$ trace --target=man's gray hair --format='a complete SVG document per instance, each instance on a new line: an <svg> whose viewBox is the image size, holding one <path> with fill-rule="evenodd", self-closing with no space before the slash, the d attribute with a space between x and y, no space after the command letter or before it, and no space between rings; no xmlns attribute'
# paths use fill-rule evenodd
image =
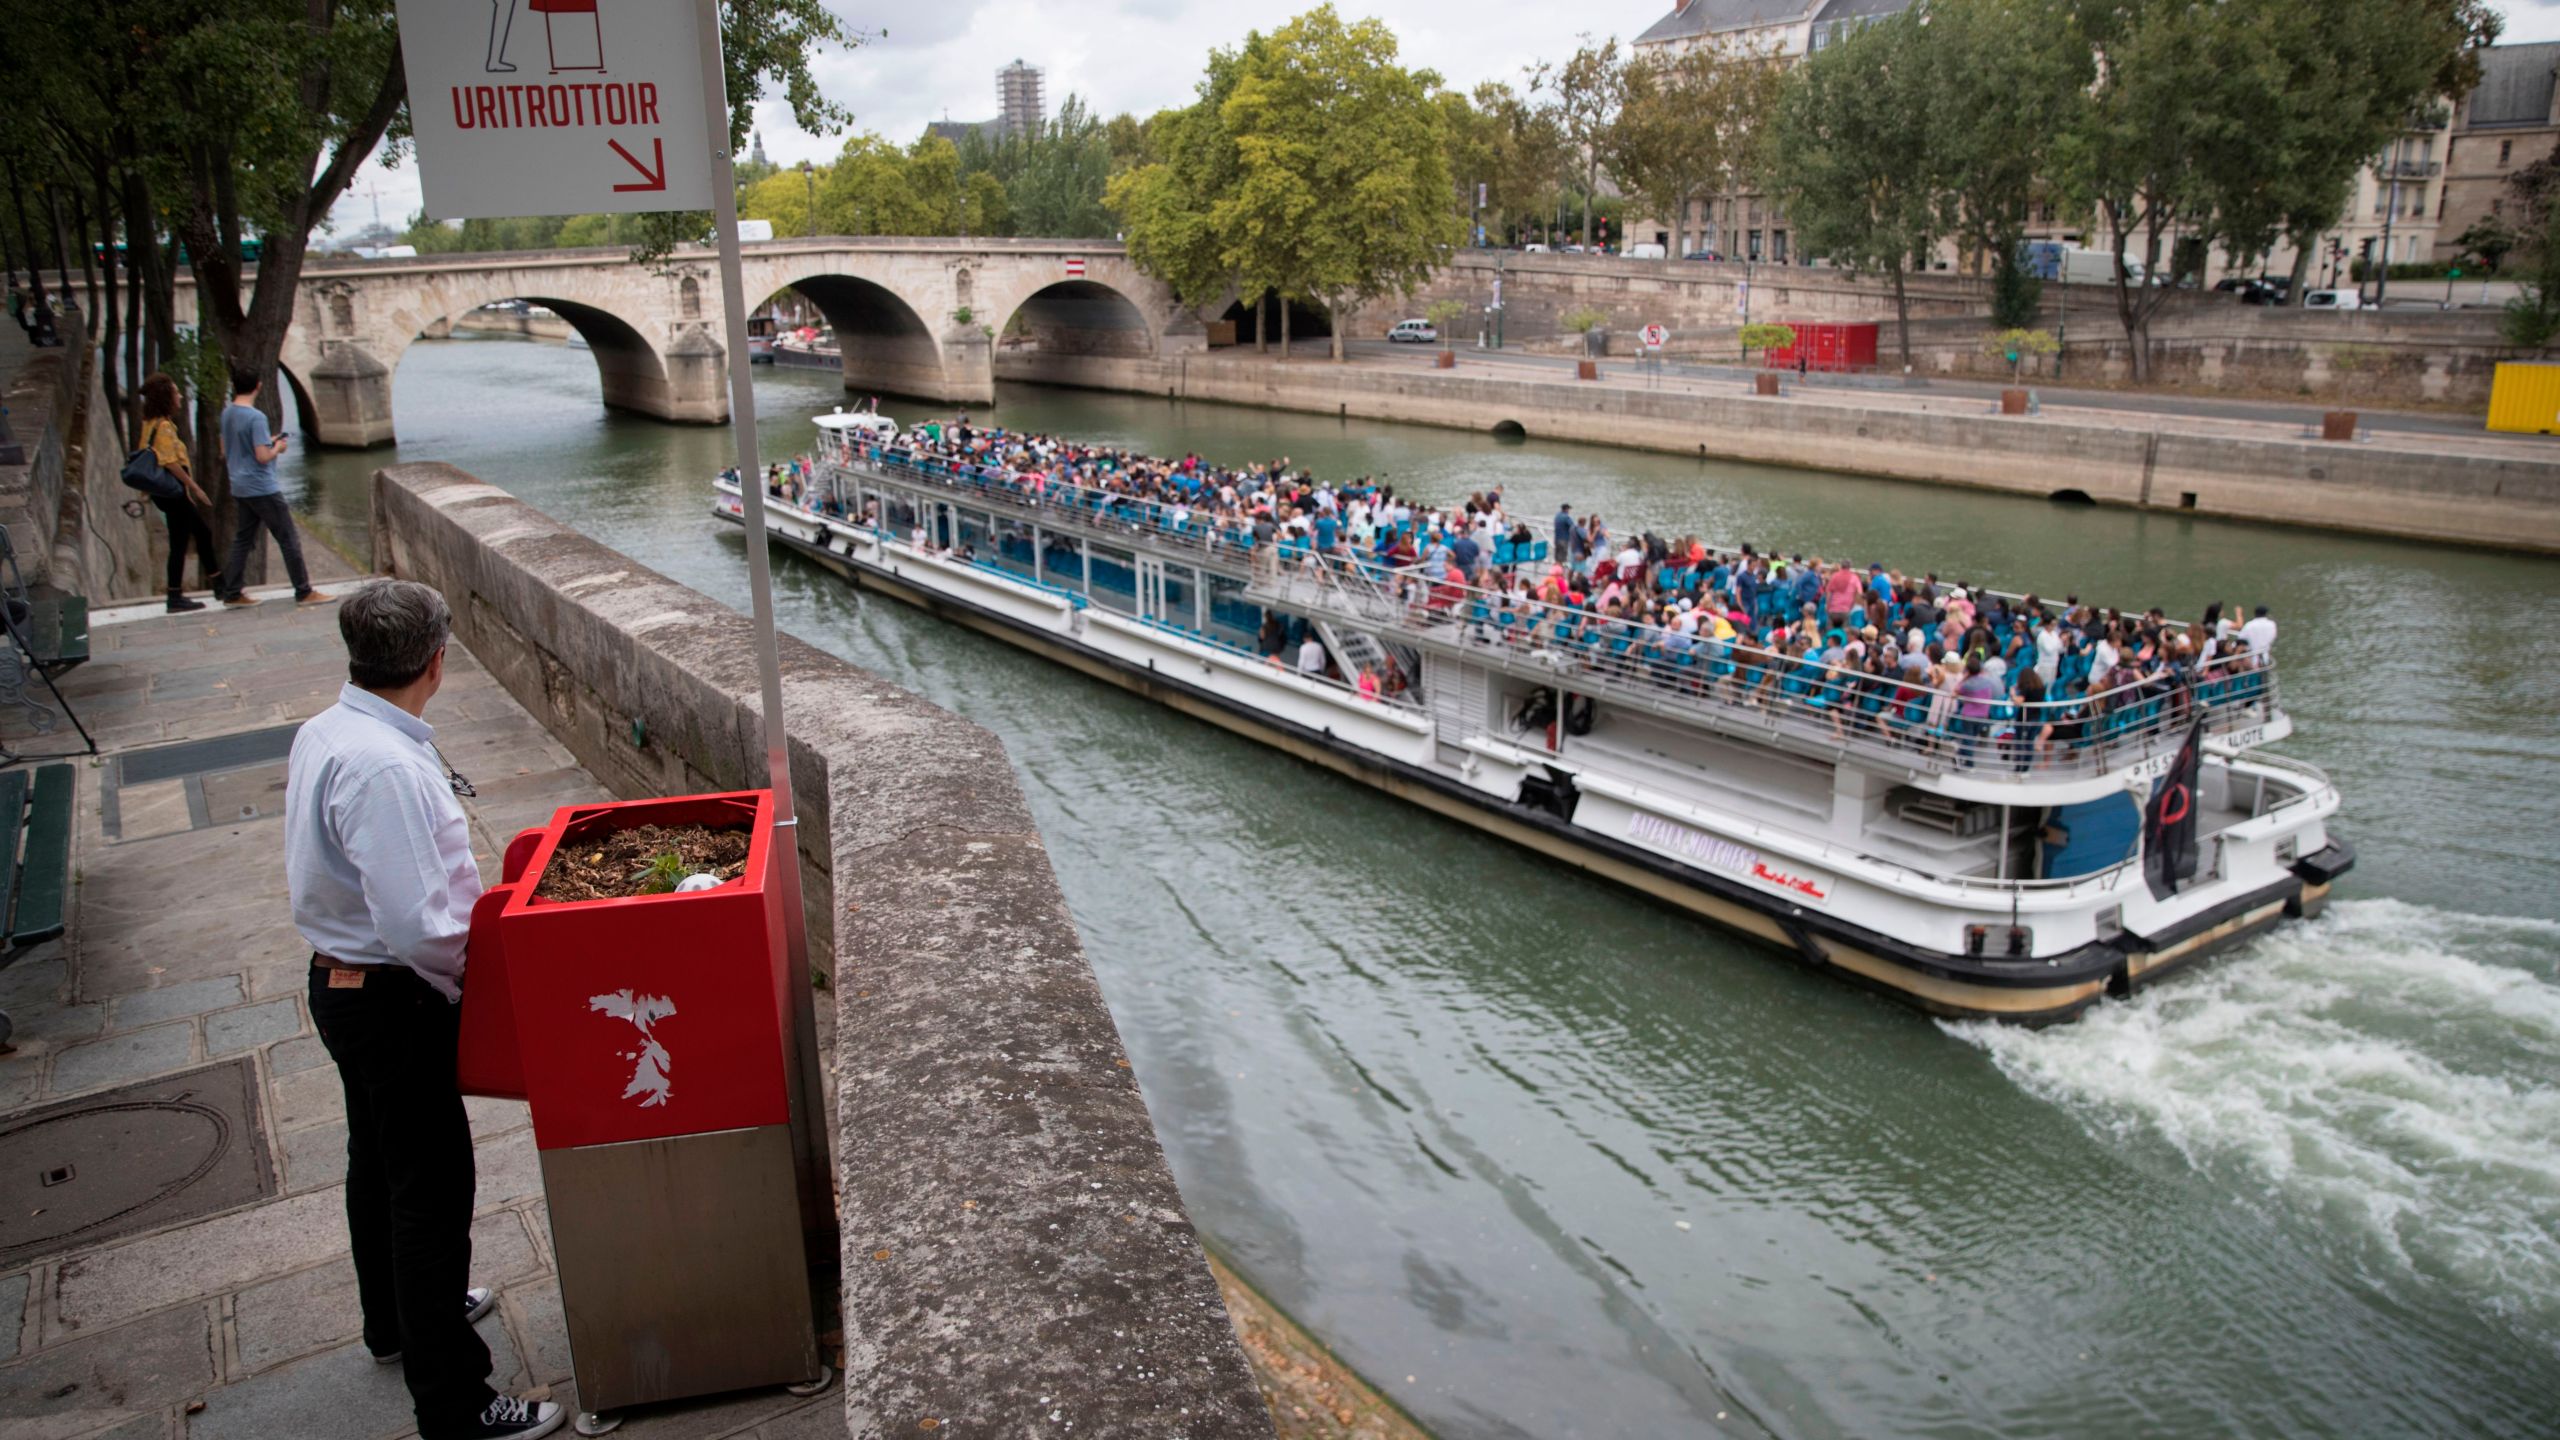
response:
<svg viewBox="0 0 2560 1440"><path fill-rule="evenodd" d="M372 690L398 689L418 679L450 638L451 616L446 600L435 589L412 581L385 579L360 587L340 602L338 624L348 652L350 680L360 687Z"/></svg>

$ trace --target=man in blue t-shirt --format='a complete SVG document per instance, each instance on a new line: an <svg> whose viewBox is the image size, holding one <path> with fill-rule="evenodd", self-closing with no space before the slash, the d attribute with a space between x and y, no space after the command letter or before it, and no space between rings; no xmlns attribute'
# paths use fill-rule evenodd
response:
<svg viewBox="0 0 2560 1440"><path fill-rule="evenodd" d="M220 430L235 512L229 556L217 589L225 606L255 605L242 589L247 560L262 528L275 537L298 603L316 603L330 599L310 583L296 527L273 470L274 462L288 449L290 433L271 436L267 418L256 406L262 382L250 372L235 370L232 376L232 403L222 412Z"/></svg>

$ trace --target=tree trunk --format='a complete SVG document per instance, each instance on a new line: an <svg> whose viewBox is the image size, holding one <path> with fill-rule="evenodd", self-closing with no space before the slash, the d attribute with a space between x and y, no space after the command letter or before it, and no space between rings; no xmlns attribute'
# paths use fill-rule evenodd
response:
<svg viewBox="0 0 2560 1440"><path fill-rule="evenodd" d="M1269 349L1269 292L1265 291L1256 297L1255 311L1256 350L1258 354L1267 354Z"/></svg>
<svg viewBox="0 0 2560 1440"><path fill-rule="evenodd" d="M1345 346L1345 329L1342 301L1338 296L1328 302L1327 307L1330 335L1330 357L1334 363L1344 363L1347 358ZM1444 348L1448 343L1444 337Z"/></svg>
<svg viewBox="0 0 2560 1440"><path fill-rule="evenodd" d="M2308 279L2313 260L2311 245L2317 242L2318 236L2315 232L2307 236L2296 235L2295 240L2295 255L2284 303L2289 307L2300 307L2306 298Z"/></svg>
<svg viewBox="0 0 2560 1440"><path fill-rule="evenodd" d="M1291 319L1289 299L1283 295L1279 300L1280 322L1280 358L1285 362L1290 358L1291 348Z"/></svg>
<svg viewBox="0 0 2560 1440"><path fill-rule="evenodd" d="M1592 244L1593 234L1593 217L1596 194L1596 181L1597 163L1596 154L1586 164L1586 181L1583 194L1583 212L1581 234L1581 242L1587 251Z"/></svg>
<svg viewBox="0 0 2560 1440"><path fill-rule="evenodd" d="M1912 368L1909 325L1909 311L1906 287L1906 272L1904 266L1898 258L1892 269L1896 308L1898 349L1905 378L1911 376Z"/></svg>

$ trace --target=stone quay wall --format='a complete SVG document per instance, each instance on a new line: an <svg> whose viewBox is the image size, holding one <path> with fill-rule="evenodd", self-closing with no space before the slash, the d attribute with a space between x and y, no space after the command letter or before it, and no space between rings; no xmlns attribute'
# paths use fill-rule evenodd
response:
<svg viewBox="0 0 2560 1440"><path fill-rule="evenodd" d="M1051 1433L1177 1437L1268 1437L1273 1430L1017 782L998 741L985 730L786 635L781 658L813 963L831 970L834 1151L838 1170L848 1423L855 1435ZM600 780L627 797L753 788L765 785L753 628L746 616L651 571L453 466L420 463L376 472L372 519L376 569L433 585L449 598L459 639Z"/></svg>
<svg viewBox="0 0 2560 1440"><path fill-rule="evenodd" d="M23 358L13 374L0 374L0 401L7 407L12 434L25 451L25 464L0 466L0 515L25 578L101 602L159 593L166 527L145 501L129 514L125 506L142 498L119 479L125 451L117 418L104 395L94 348L80 342L84 323L77 309L67 308L57 317L66 345L50 349L10 350Z"/></svg>
<svg viewBox="0 0 2560 1440"><path fill-rule="evenodd" d="M1981 488L2045 497L2074 492L2098 503L2560 554L2560 457L2430 452L2424 436L2371 444L2242 437L2209 429L2192 432L2056 418L1882 408L1826 399L1759 397L1318 362L1281 366L1244 357L1195 356L1153 361L1085 359L1047 364L1036 354L1005 357L1002 378L1480 431L1513 426L1534 437Z"/></svg>

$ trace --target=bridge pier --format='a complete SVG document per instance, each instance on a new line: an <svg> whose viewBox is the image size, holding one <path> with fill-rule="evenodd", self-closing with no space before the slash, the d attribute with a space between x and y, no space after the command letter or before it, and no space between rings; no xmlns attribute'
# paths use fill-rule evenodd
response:
<svg viewBox="0 0 2560 1440"><path fill-rule="evenodd" d="M393 442L392 368L352 341L326 342L321 358L300 376L310 409L311 440L319 445L342 448L368 448Z"/></svg>
<svg viewBox="0 0 2560 1440"><path fill-rule="evenodd" d="M717 424L727 421L730 415L725 346L712 337L707 326L693 326L675 338L663 355L663 380L629 371L618 379L615 370L605 370L605 404L680 423ZM646 385L656 385L656 395L646 394ZM604 365L606 356L598 351L599 365Z"/></svg>
<svg viewBox="0 0 2560 1440"><path fill-rule="evenodd" d="M986 407L994 404L994 376L989 339L981 332L974 330L946 335L938 342L928 333L855 336L843 349L843 383L847 392L864 395L894 395L946 404Z"/></svg>

